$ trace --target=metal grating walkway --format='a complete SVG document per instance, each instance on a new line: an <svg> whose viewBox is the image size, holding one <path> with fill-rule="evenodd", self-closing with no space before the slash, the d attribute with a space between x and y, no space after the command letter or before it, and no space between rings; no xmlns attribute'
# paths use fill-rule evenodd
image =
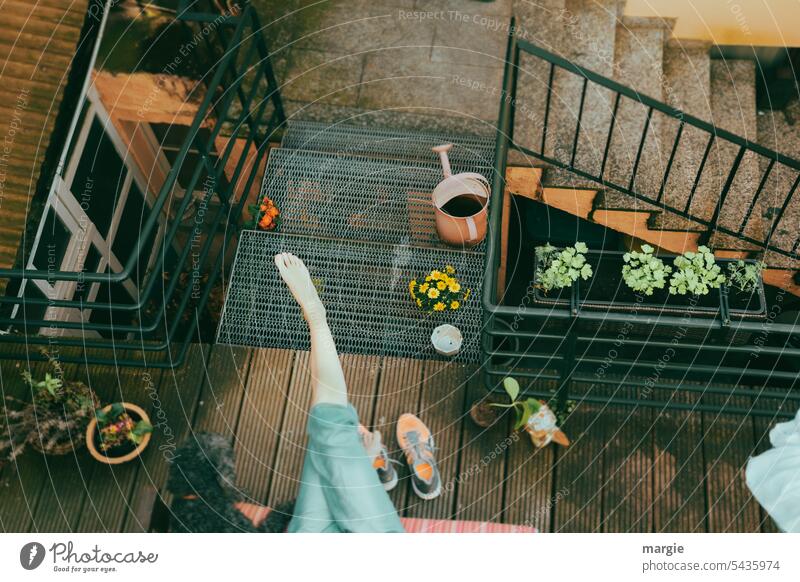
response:
<svg viewBox="0 0 800 582"><path fill-rule="evenodd" d="M377 159L361 156L342 156L323 152L285 149L281 148L270 152L262 193L271 197L281 211L280 231L339 239L343 238L395 244L401 243L442 247L436 234L430 194L443 176L439 161L422 162L388 159ZM490 177L490 169L458 162L453 165L453 172L476 171Z"/></svg>
<svg viewBox="0 0 800 582"><path fill-rule="evenodd" d="M391 245L348 240L325 240L315 237L278 233L244 231L241 236L216 341L234 345L296 349L310 348L307 328L298 307L280 278L272 259L277 252L290 251L303 258L315 280L326 308L331 329L339 352L430 359L438 358L430 345L430 335L436 326L446 322L457 326L464 334L464 346L455 361L476 363L480 360L481 288L484 254L450 249L417 247L403 244ZM472 289L471 297L460 310L436 314L421 313L412 302L408 290L408 281L449 264L453 265L463 286Z"/></svg>
<svg viewBox="0 0 800 582"><path fill-rule="evenodd" d="M389 129L360 127L342 124L330 125L318 122L296 121L290 123L282 141L282 147L286 148L333 152L345 155L366 155L405 159L409 161L435 161L436 157L430 148L443 143L454 143L450 161L457 163L491 167L493 163L495 137L472 136L440 133L423 133Z"/></svg>

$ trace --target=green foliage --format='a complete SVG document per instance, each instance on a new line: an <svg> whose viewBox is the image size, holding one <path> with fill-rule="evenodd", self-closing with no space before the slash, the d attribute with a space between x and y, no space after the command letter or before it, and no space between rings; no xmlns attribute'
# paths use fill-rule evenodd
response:
<svg viewBox="0 0 800 582"><path fill-rule="evenodd" d="M27 370L22 373L23 380L30 388L30 400L22 400L8 395L0 406L0 460L13 460L31 444L47 454L62 454L65 446L74 448L82 443L85 429L97 404L97 399L92 390L80 382L62 382L63 371L58 361L46 352L41 352L49 361L52 371L45 374L44 380L35 380Z"/></svg>
<svg viewBox="0 0 800 582"><path fill-rule="evenodd" d="M555 289L569 287L580 278L587 281L593 274L591 266L586 261L585 253L589 250L584 242L577 242L574 246L559 250L550 244L536 248L537 266L535 277L535 285L546 292Z"/></svg>
<svg viewBox="0 0 800 582"><path fill-rule="evenodd" d="M53 398L57 397L62 386L62 379L52 376L49 372L45 374L45 379L41 381L35 381L29 371L24 371L22 374L24 381L32 388L45 391Z"/></svg>
<svg viewBox="0 0 800 582"><path fill-rule="evenodd" d="M654 249L651 245L644 244L641 248L641 252L633 251L624 254L623 259L625 263L622 270L623 278L626 284L635 291L642 292L648 296L653 294L654 289L663 289L672 270L671 267L665 265L661 259L653 255Z"/></svg>
<svg viewBox="0 0 800 582"><path fill-rule="evenodd" d="M747 263L743 260L739 260L734 263L728 263L728 283L730 287L734 287L743 292L752 292L757 288L765 263L761 262L751 263Z"/></svg>
<svg viewBox="0 0 800 582"><path fill-rule="evenodd" d="M107 451L123 444L128 441L134 445L139 445L147 434L153 432L153 426L146 420L142 419L135 421L126 410L122 403L114 403L108 407L108 410L98 409L96 413L101 450Z"/></svg>
<svg viewBox="0 0 800 582"><path fill-rule="evenodd" d="M506 377L503 381L503 386L510 400L510 404L492 403L488 405L500 408L514 408L515 412L515 417L514 430L518 430L524 427L527 423L530 417L538 411L541 405L540 401L533 398L528 398L524 400L517 400L520 392L520 388L519 384L514 378Z"/></svg>
<svg viewBox="0 0 800 582"><path fill-rule="evenodd" d="M670 281L669 293L684 295L688 293L696 295L706 295L710 289L715 289L725 282L725 277L720 268L716 263L713 253L705 246L700 246L697 252L687 252L675 258L674 263L676 269Z"/></svg>

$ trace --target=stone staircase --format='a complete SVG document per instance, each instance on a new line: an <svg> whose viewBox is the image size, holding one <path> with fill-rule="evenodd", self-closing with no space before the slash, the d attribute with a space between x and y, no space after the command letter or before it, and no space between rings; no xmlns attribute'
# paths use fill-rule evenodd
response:
<svg viewBox="0 0 800 582"><path fill-rule="evenodd" d="M709 42L679 40L672 37L673 19L623 16L624 0L537 0L515 2L514 8L523 38L575 63L730 132L794 158L800 158L800 104L790 105L785 112L760 112L756 110L755 61L711 59ZM540 201L677 253L706 243L722 256L764 258L771 268L764 276L767 281L800 295L796 280L800 262L718 232L710 233L701 225L657 205L650 204L558 168L545 166ZM682 208L696 188L689 212L707 221L714 215L717 199L739 148L716 140L709 146L708 134L656 112L651 118L633 189L653 199L660 194L664 206ZM550 115L545 154L563 161L566 154L575 156L575 167L599 167L613 106L611 96L592 86L586 93L581 120L581 135L574 153L571 142L578 116L581 87L575 76L560 79L557 71L551 95L556 104ZM770 162L748 152L743 158L719 218L719 225L734 229L746 221L746 236L764 236L798 173L784 170L764 176ZM646 118L646 107L622 98L616 113L616 122L605 173L606 177L630 177ZM523 59L517 111L535 111L544 96L542 65ZM524 146L541 141L542 114L535 113L517 117L514 140ZM777 230L772 238L782 248L792 248L800 231L800 196L783 216L791 216L794 227ZM746 210L763 179L763 192L749 215ZM694 183L707 146L709 150L701 180ZM669 178L662 188L662 178L671 159ZM678 130L682 132L678 146L672 152ZM531 164L531 160L513 158L513 162ZM546 27L540 26L544 14L549 16Z"/></svg>

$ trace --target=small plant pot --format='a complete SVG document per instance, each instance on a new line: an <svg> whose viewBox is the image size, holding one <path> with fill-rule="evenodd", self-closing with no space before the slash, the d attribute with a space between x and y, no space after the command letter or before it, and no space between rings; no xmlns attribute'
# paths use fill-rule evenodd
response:
<svg viewBox="0 0 800 582"><path fill-rule="evenodd" d="M103 452L100 447L100 437L97 425L97 419L93 418L87 427L86 434L86 445L93 458L102 463L113 465L123 464L136 458L143 452L148 445L153 433L145 434L141 442L135 446L131 443L128 447L122 445ZM122 402L122 405L127 413L135 420L143 420L150 422L149 416L142 408L134 404ZM112 405L103 408L103 412L108 412Z"/></svg>
<svg viewBox="0 0 800 582"><path fill-rule="evenodd" d="M42 445L41 440L37 439L30 443L31 448L40 453L50 456L62 456L79 450L85 445L85 431L80 430L76 430L64 439L63 442L58 442L46 449ZM100 404L99 400L93 391L80 382L71 383L72 387L82 388L87 396L92 399L92 410L96 409Z"/></svg>
<svg viewBox="0 0 800 582"><path fill-rule="evenodd" d="M463 336L459 329L449 324L444 324L435 328L431 336L431 342L436 352L441 355L451 357L457 355L461 348L463 343Z"/></svg>
<svg viewBox="0 0 800 582"><path fill-rule="evenodd" d="M496 407L491 406L491 400L483 399L474 402L470 409L470 416L477 426L484 428L488 428L494 425L499 420L502 411Z"/></svg>

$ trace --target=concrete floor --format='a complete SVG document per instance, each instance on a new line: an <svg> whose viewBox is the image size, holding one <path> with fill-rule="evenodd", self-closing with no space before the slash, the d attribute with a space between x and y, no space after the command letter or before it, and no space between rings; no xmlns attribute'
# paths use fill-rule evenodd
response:
<svg viewBox="0 0 800 582"><path fill-rule="evenodd" d="M261 16L283 87L282 91L292 116L321 119L355 116L355 123L368 111L370 121L380 117L394 124L469 130L489 134L498 112L506 40L512 9L511 0L327 0L323 2L308 0L252 0Z"/></svg>

